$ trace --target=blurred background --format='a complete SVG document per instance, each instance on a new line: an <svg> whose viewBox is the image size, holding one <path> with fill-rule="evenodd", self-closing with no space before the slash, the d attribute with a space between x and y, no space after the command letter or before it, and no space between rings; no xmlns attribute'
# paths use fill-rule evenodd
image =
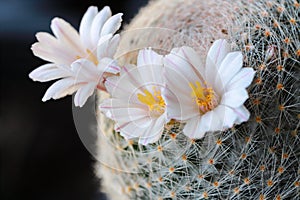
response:
<svg viewBox="0 0 300 200"><path fill-rule="evenodd" d="M26 199L37 200L99 200L106 199L104 195L99 192L100 184L93 171L94 159L84 147L76 131L72 115L72 100L71 96L55 101L51 100L45 103L41 101L45 91L52 83L42 83L34 82L28 78L28 74L34 69L45 62L38 58L34 57L30 49L31 45L36 41L35 36L36 32L42 31L51 32L49 26L52 18L58 16L69 22L78 30L81 18L89 5L94 5L100 8L108 4L111 8L113 13L124 12L123 20L128 23L141 7L147 4L147 0L61 0L0 0L0 51L1 57L0 87L1 91L0 98L0 200Z"/></svg>

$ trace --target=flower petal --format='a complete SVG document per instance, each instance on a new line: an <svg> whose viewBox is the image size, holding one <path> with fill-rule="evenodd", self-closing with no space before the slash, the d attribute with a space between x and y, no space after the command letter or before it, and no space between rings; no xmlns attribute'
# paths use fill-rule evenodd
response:
<svg viewBox="0 0 300 200"><path fill-rule="evenodd" d="M214 84L214 88L218 88L218 90L221 94L224 93L224 90L229 81L240 71L243 65L243 57L241 52L232 52L228 54L222 62L218 70L218 75L220 76L216 76L215 82Z"/></svg>
<svg viewBox="0 0 300 200"><path fill-rule="evenodd" d="M90 34L91 38L91 43L96 45L99 40L101 33L101 31L105 22L110 18L112 14L110 8L107 6L106 6L95 16L91 25L91 30Z"/></svg>
<svg viewBox="0 0 300 200"><path fill-rule="evenodd" d="M128 80L128 77L132 77L131 76L130 72L126 73L121 73L120 77L114 76L108 77L105 82L105 86L107 90L113 97L123 99L130 99L130 97L137 89L135 82ZM126 66L122 68L126 68Z"/></svg>
<svg viewBox="0 0 300 200"><path fill-rule="evenodd" d="M216 40L210 48L208 52L206 60L205 73L205 79L209 86L214 88L215 91L219 96L222 95L222 87L220 90L219 85L215 85L215 81L219 79L219 83L221 79L220 77L222 75L220 74L218 69L220 66L225 57L230 51L230 46L227 42L226 40L220 39L221 40Z"/></svg>
<svg viewBox="0 0 300 200"><path fill-rule="evenodd" d="M148 49L144 49L139 51L137 59L137 64L138 66L157 65L162 65L163 61L163 56L158 54L154 51L149 48Z"/></svg>
<svg viewBox="0 0 300 200"><path fill-rule="evenodd" d="M72 63L75 59L76 56L75 56L73 52L68 51L67 46L66 49L63 49L58 46L52 46L50 47L43 44L44 43L36 42L38 43L34 43L31 48L35 56L39 57L44 60L55 63L56 64L64 64L68 65Z"/></svg>
<svg viewBox="0 0 300 200"><path fill-rule="evenodd" d="M150 128L145 129L146 131L140 136L139 141L142 145L148 145L146 144L157 142L161 136L162 133L164 129L164 124L167 123L167 122L164 115L162 115L162 116L152 122L152 124L148 127Z"/></svg>
<svg viewBox="0 0 300 200"><path fill-rule="evenodd" d="M99 39L97 46L97 59L99 60L105 57L111 57L112 59L113 55L111 55L110 56L108 52L111 44L110 44L111 42L112 34L108 34L104 36Z"/></svg>
<svg viewBox="0 0 300 200"><path fill-rule="evenodd" d="M216 117L217 115L221 123L221 127L214 127L216 128L211 130L214 131L226 129L232 127L234 123L235 123L238 116L236 114L232 108L223 105L219 105L219 106L215 108L213 112Z"/></svg>
<svg viewBox="0 0 300 200"><path fill-rule="evenodd" d="M110 46L107 51L108 53L107 52L106 57L114 58L115 55L118 47L119 45L120 40L120 36L121 35L117 34L115 35L114 35L110 42Z"/></svg>
<svg viewBox="0 0 300 200"><path fill-rule="evenodd" d="M149 118L146 117L133 121L122 124L116 124L115 129L116 131L120 131L120 135L124 137L126 139L130 139L137 138L144 134L145 130L146 131L150 129L147 127L151 126L152 122Z"/></svg>
<svg viewBox="0 0 300 200"><path fill-rule="evenodd" d="M201 116L199 115L198 117L194 117L187 121L185 127L184 125L183 134L192 139L195 138L200 138L204 137L205 134L207 130L208 129L204 127L206 126L201 126Z"/></svg>
<svg viewBox="0 0 300 200"><path fill-rule="evenodd" d="M198 115L199 115L199 110L196 104L191 95L192 94L192 90L189 85L191 83L195 80L190 80L190 76L187 74L192 71L187 70L187 72L183 71L191 65L186 66L182 66L181 72L176 71L178 69L173 67L172 63L166 63L164 75L166 83L166 90L164 90L164 94L168 113L168 117L179 120L187 120Z"/></svg>
<svg viewBox="0 0 300 200"><path fill-rule="evenodd" d="M93 47L91 39L91 27L94 19L98 12L98 8L94 6L90 6L87 10L82 19L80 23L79 31L80 35L80 39L85 46L91 50L93 51L92 47Z"/></svg>
<svg viewBox="0 0 300 200"><path fill-rule="evenodd" d="M35 81L45 82L53 80L70 76L72 76L72 73L68 68L64 67L58 67L54 64L45 64L32 71L29 75L29 77Z"/></svg>
<svg viewBox="0 0 300 200"><path fill-rule="evenodd" d="M250 113L245 106L242 106L235 108L232 110L236 113L237 117L236 121L234 122L237 124L241 124L241 123L249 120L250 114Z"/></svg>
<svg viewBox="0 0 300 200"><path fill-rule="evenodd" d="M210 48L207 55L207 59L209 59L206 63L206 68L210 69L210 68L214 66L218 68L219 68L223 60L230 51L230 46L227 42L227 41L223 39L218 39L220 40L216 40Z"/></svg>
<svg viewBox="0 0 300 200"><path fill-rule="evenodd" d="M255 72L252 68L246 67L248 68L242 68L231 80L227 85L225 89L227 91L232 90L238 88L244 88L248 87L251 83L254 77L255 73Z"/></svg>
<svg viewBox="0 0 300 200"><path fill-rule="evenodd" d="M97 56L98 60L100 60L105 57L112 58L115 56L116 51L119 44L120 39L120 35L119 34L115 35L112 38L112 34L108 34L100 38L99 43L98 41L97 52Z"/></svg>
<svg viewBox="0 0 300 200"><path fill-rule="evenodd" d="M78 90L75 95L74 102L75 106L83 107L82 106L84 105L88 98L89 97L93 94L97 84L93 83L89 83L85 85L78 89Z"/></svg>
<svg viewBox="0 0 300 200"><path fill-rule="evenodd" d="M104 58L99 61L98 68L99 70L110 73L115 74L119 73L121 70L120 66L118 66L116 60L111 59L107 57Z"/></svg>
<svg viewBox="0 0 300 200"><path fill-rule="evenodd" d="M148 117L147 109L144 107L138 104L132 104L131 102L127 102L123 100L114 98L104 100L102 104L101 102L99 109L100 108L103 113L106 113L107 117L108 117L113 120L116 120L118 124L128 123L128 122L137 120L143 118Z"/></svg>
<svg viewBox="0 0 300 200"><path fill-rule="evenodd" d="M163 76L163 56L158 54L150 49L142 49L144 50L140 50L138 55L137 62L138 67L137 69L143 81L143 83L141 84L145 85L149 84L150 87L154 86L153 85L152 83L158 84L162 86L164 85ZM147 88L150 89L152 89L151 88Z"/></svg>
<svg viewBox="0 0 300 200"><path fill-rule="evenodd" d="M59 41L70 46L74 49L75 52L79 52L82 54L84 53L82 43L81 45L80 37L77 31L68 23L62 19L58 18L54 18L51 23L51 28L55 36L57 37Z"/></svg>
<svg viewBox="0 0 300 200"><path fill-rule="evenodd" d="M190 47L185 46L181 47L182 56L183 54L185 59L193 66L193 68L197 69L201 77L205 77L204 75L205 67L204 69L204 64L197 52L192 48Z"/></svg>
<svg viewBox="0 0 300 200"><path fill-rule="evenodd" d="M114 15L107 20L103 26L101 33L101 37L102 36L109 34L113 34L120 28L122 20L122 16L123 14L121 13L117 13L119 14Z"/></svg>
<svg viewBox="0 0 300 200"><path fill-rule="evenodd" d="M74 78L76 83L85 82L93 82L97 84L100 80L103 74L103 71L99 70L95 64L89 60L85 59L78 59L78 60L73 63L72 62L71 68L74 74Z"/></svg>
<svg viewBox="0 0 300 200"><path fill-rule="evenodd" d="M232 127L233 125L236 121L238 116L236 114L233 109L230 108L226 106L220 105L213 110L208 112L201 116L192 118L188 121L187 122L183 130L183 133L190 138L196 138L200 139L200 138L204 137L205 133L210 132L212 132L226 129Z"/></svg>
<svg viewBox="0 0 300 200"><path fill-rule="evenodd" d="M172 80L168 80L174 78L174 80L177 80L175 75L173 75L169 73L168 76L167 81L166 88L167 89L163 90L163 95L166 103L168 118L179 120L184 120L184 121L197 116L199 115L199 109L190 94L186 93L188 92L190 88L187 89L188 86L181 83L182 84L177 84L178 82Z"/></svg>
<svg viewBox="0 0 300 200"><path fill-rule="evenodd" d="M189 60L185 57L184 52L183 50L182 52L182 48L175 48L173 49L172 49L171 53L165 56L163 60L166 69L168 69L175 70L178 74L183 75L181 76L189 82L196 83L194 82L201 80L199 81L204 82L203 78L196 68L194 68L194 67Z"/></svg>
<svg viewBox="0 0 300 200"><path fill-rule="evenodd" d="M73 89L69 92L65 92L68 91L69 91L70 88L74 88L72 87L75 86L73 78L64 78L66 79L62 79L58 81L57 81L49 87L44 96L42 100L44 102L52 98L55 99L61 98L74 91Z"/></svg>
<svg viewBox="0 0 300 200"><path fill-rule="evenodd" d="M226 92L222 97L220 104L228 106L234 108L240 107L248 98L249 97L247 92L246 89L242 88L236 88L238 89L231 90Z"/></svg>

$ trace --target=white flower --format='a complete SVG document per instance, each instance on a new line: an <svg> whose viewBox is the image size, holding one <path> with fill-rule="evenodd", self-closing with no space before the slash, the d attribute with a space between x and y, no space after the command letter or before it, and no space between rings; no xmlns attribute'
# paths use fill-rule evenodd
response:
<svg viewBox="0 0 300 200"><path fill-rule="evenodd" d="M32 45L33 54L51 63L43 65L31 72L28 76L35 81L45 82L57 79L61 79L52 85L47 91L43 99L45 101L51 98L56 99L60 98L78 91L75 97L75 106L82 106L86 100L93 92L95 88L101 89L105 90L103 82L106 77L119 72L120 70L113 59L115 53L120 39L119 35L113 35L119 28L121 24L121 13L111 17L111 12L109 7L104 7L99 13L97 7L91 6L84 15L80 24L80 28L79 33L68 23L62 19L56 18L52 20L51 27L55 37L47 33L41 32L37 34L38 42Z"/></svg>
<svg viewBox="0 0 300 200"><path fill-rule="evenodd" d="M205 67L201 65L201 58L192 48L188 47L174 48L171 53L165 56L164 62L166 73L166 87L170 90L165 90L166 96L170 96L169 93L174 93L177 98L166 98L166 103L169 117L178 120L186 122L183 133L191 138L203 138L206 132L217 131L232 127L235 124L239 124L249 119L250 114L243 104L249 96L245 88L251 83L255 73L252 68L242 68L243 62L243 57L241 52L230 52L230 45L224 40L216 40L213 44L208 53Z"/></svg>
<svg viewBox="0 0 300 200"><path fill-rule="evenodd" d="M54 37L48 33L40 32L36 35L38 42L32 45L32 50L34 55L52 63L70 65L76 60L81 58L85 58L90 60L96 64L99 62L99 58L108 57L113 57L114 51L118 43L119 35L112 36L119 28L121 24L121 13L111 16L111 12L110 8L106 6L99 13L97 7L91 6L84 15L80 24L79 33L68 23L62 19L58 18L54 18L51 23L51 28L55 37ZM105 48L108 42L111 42L111 48Z"/></svg>
<svg viewBox="0 0 300 200"><path fill-rule="evenodd" d="M163 130L164 124L168 122L166 112L166 106L164 97L162 95L164 88L165 90L162 72L163 72L162 56L149 49L139 51L137 62L137 67L132 65L124 67L120 74L120 77L109 77L105 83L107 89L111 95L111 99L106 99L100 106L101 111L105 113L106 116L116 121L115 129L120 132L121 135L127 139L135 138L139 137L139 143L146 145L146 144L156 142L161 136Z"/></svg>
<svg viewBox="0 0 300 200"><path fill-rule="evenodd" d="M56 67L51 66L51 64L46 65L37 69L30 74L38 73L40 77L41 76L47 77L48 76L65 75L62 79L57 81L49 87L44 96L42 100L46 101L52 98L55 99L61 98L67 95L72 94L76 92L74 99L74 105L82 107L90 96L92 95L95 89L103 89L102 83L100 81L104 75L107 71L103 71L108 68L112 68L112 70L117 67L112 63L107 63L103 62L107 59L102 59L100 63L96 66L94 63L89 60L85 59L79 59L71 64L71 67L60 65ZM107 61L111 62L110 60Z"/></svg>

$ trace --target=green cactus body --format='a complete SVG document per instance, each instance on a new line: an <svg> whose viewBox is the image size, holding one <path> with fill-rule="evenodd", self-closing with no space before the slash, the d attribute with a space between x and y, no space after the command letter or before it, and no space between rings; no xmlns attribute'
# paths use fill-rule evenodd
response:
<svg viewBox="0 0 300 200"><path fill-rule="evenodd" d="M300 115L299 111L300 39L300 4L294 0L250 1L224 1L220 0L212 1L184 0L169 1L159 0L151 2L149 6L142 9L140 13L127 28L119 50L120 62L135 62L136 56L136 49L151 46L158 50L167 51L174 47L189 45L196 49L204 58L213 41L220 38L226 38L232 44L232 50L238 50L243 52L245 67L253 67L256 71L256 77L248 89L250 97L245 104L251 114L249 121L223 131L207 133L204 138L197 140L191 140L181 133L185 124L173 121L166 125L162 137L157 143L145 146L140 145L135 141L127 141L113 131L113 122L104 117L99 111L98 117L99 123L98 155L99 161L95 168L97 175L102 179L103 189L112 199L273 199L300 199L300 151L299 126ZM157 27L175 30L174 34L162 34L165 30L150 32L136 29L144 27ZM98 93L99 101L108 96L104 93ZM138 35L132 30L140 31ZM185 38L180 37L185 34Z"/></svg>

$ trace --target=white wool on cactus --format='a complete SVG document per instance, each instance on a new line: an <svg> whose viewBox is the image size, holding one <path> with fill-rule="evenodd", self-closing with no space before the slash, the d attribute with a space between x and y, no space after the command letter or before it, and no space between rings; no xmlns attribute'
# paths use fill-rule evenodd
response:
<svg viewBox="0 0 300 200"><path fill-rule="evenodd" d="M176 94L177 99L166 98L166 103L169 117L178 120L186 122L183 133L190 138L203 138L206 132L220 131L231 127L235 124L239 124L248 120L250 115L249 111L245 108L244 103L248 98L248 94L246 88L252 81L255 73L252 68L242 68L243 64L243 57L241 52L230 52L230 45L224 40L216 40L213 44L208 53L206 61L206 66L201 66L201 57L192 48L188 47L174 48L171 53L165 56L164 62L166 73L166 87L170 90L165 90L165 96L170 96L170 93Z"/></svg>
<svg viewBox="0 0 300 200"><path fill-rule="evenodd" d="M106 6L98 13L98 7L90 6L84 15L80 24L79 33L68 23L62 19L56 18L52 19L51 28L55 37L45 32L41 32L36 35L38 42L32 45L33 54L51 63L41 66L30 73L29 77L35 81L45 82L57 79L61 79L52 85L45 94L43 101L49 100L51 98L56 99L61 98L76 91L79 93L75 97L75 106L82 106L88 97L93 94L94 88L105 90L103 83L105 77L118 73L120 70L113 58L119 43L120 37L116 32L120 27L122 19L122 13L111 16L111 12L110 8ZM91 74L93 77L91 82ZM88 74L81 74L86 72Z"/></svg>

